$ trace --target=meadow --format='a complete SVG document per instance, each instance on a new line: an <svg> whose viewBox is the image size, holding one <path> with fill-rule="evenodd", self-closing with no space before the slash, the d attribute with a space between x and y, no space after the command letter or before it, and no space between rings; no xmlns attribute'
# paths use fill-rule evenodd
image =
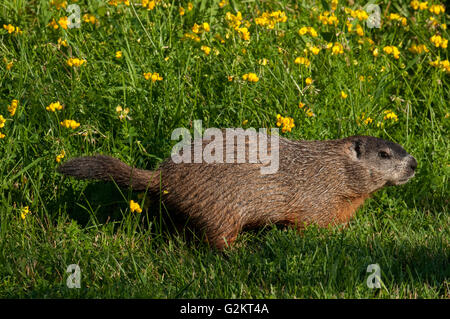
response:
<svg viewBox="0 0 450 319"><path fill-rule="evenodd" d="M377 13L364 11L368 1L288 1L259 1L39 0L2 0L0 6L0 298L450 298L449 135L450 113L449 107L448 10L438 1L377 1L380 25L376 24ZM280 128L280 134L290 139L324 140L356 135L371 135L400 143L419 163L415 177L405 185L381 189L360 209L347 228L309 226L301 236L293 230L271 227L240 235L235 246L220 254L203 243L190 243L178 234L168 234L160 221L161 207L147 206L143 196L110 183L79 181L61 176L55 170L60 163L79 155L108 154L136 167L152 169L168 157L175 142L170 135L176 127L192 128L193 120L203 120L203 127ZM67 268L70 264L80 265L81 288L67 288ZM378 264L381 272L381 288L368 288L369 264ZM77 28L76 21L78 7L80 22Z"/></svg>

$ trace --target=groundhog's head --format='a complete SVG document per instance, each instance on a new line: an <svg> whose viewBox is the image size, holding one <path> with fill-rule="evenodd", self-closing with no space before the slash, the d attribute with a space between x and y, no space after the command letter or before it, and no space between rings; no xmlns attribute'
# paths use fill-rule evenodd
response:
<svg viewBox="0 0 450 319"><path fill-rule="evenodd" d="M405 151L401 145L389 141L369 136L355 136L349 138L351 155L353 160L359 162L365 169L370 178L370 186L373 187L372 192L385 186L400 185L405 183L414 176L417 165L416 159Z"/></svg>

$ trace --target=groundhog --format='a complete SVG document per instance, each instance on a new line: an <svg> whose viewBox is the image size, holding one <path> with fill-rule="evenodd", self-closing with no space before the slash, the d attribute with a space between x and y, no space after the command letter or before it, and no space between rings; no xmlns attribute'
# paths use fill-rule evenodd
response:
<svg viewBox="0 0 450 319"><path fill-rule="evenodd" d="M120 186L148 192L153 198L161 200L168 211L189 221L197 230L201 231L209 244L219 249L232 245L241 230L272 224L280 224L294 227L300 230L312 222L322 227L347 223L361 204L372 194L385 186L403 184L413 177L418 162L398 144L369 136L353 136L341 139L321 141L295 141L279 137L277 144L279 161L276 173L262 174L260 168L268 165L259 160L255 163L248 162L250 138L246 139L244 145L237 146L234 137L232 142L223 140L223 145L227 151L236 153L244 147L247 161L236 163L199 162L195 163L175 163L172 157L163 162L158 169L152 171L133 168L117 159L102 155L80 157L70 160L58 168L58 172L81 179L112 180ZM205 149L213 138L204 138L200 141L201 149ZM269 154L274 151L274 142L267 137ZM188 153L184 148L179 154Z"/></svg>

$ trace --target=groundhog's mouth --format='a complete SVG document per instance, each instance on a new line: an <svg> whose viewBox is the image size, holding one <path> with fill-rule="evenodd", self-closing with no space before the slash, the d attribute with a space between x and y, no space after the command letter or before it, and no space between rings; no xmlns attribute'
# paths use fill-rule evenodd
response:
<svg viewBox="0 0 450 319"><path fill-rule="evenodd" d="M413 173L406 177L395 181L390 181L388 182L388 186L391 186L402 185L406 183L412 178L413 178L415 174L413 171Z"/></svg>

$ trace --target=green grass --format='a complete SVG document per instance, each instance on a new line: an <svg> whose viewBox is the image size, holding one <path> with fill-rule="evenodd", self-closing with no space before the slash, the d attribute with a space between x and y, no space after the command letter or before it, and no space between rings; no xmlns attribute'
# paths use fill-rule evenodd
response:
<svg viewBox="0 0 450 319"><path fill-rule="evenodd" d="M11 24L22 28L23 34L9 34L5 28L0 31L0 62L0 113L6 120L0 141L0 296L32 298L62 297L239 298L450 298L450 221L448 213L449 141L448 73L430 65L430 61L449 59L447 50L433 45L429 39L437 33L448 40L448 32L427 22L431 15L442 25L449 16L411 9L408 1L380 1L382 28L370 30L361 22L366 36L374 42L357 43L360 37L345 26L344 1L340 1L336 14L339 20L338 27L322 25L317 16L325 10L323 1L234 1L222 8L215 2L193 0L193 10L182 0L186 13L180 17L177 1L160 3L152 10L120 4L116 7L101 1L78 1L82 14L93 13L99 21L95 25L83 22L80 29L55 30L47 24L68 14L45 1L6 0L0 4L0 26ZM291 139L329 139L357 135L371 135L399 142L419 161L417 176L404 186L384 189L374 195L358 212L347 228L319 229L311 225L301 236L294 231L271 227L259 231L243 233L231 249L219 254L203 243L189 243L179 236L166 234L160 226L158 205L140 214L130 213L128 200L138 200L138 194L108 184L67 179L56 173L56 156L64 149L66 158L97 153L108 154L141 168L152 169L170 154L172 129L191 126L192 121L201 119L204 127L276 127L276 114L292 117L296 123L291 133L282 134ZM324 47L317 55L308 54L312 65L305 67L294 63L309 43L319 46L330 42L344 43L344 54L334 55ZM225 13L238 11L250 24L250 41L243 40L227 23ZM288 21L278 23L272 31L254 23L259 12L280 10L286 13ZM380 264L382 289L369 289L366 284L369 264ZM68 289L66 267L77 263L81 269L81 289ZM208 21L211 31L200 34L201 42L181 38L195 25ZM319 37L300 36L297 31L304 26L313 26ZM388 20L390 12L407 17L408 27ZM87 64L77 68L69 67L66 62L69 57L84 58ZM58 124L65 119L72 119L82 124L76 130L68 129ZM408 51L412 44L425 44L430 51L417 54ZM384 53L382 48L393 45L401 51L399 59ZM260 81L251 84L242 80L242 74L256 72ZM154 83L143 76L143 72L158 72L164 79ZM118 120L117 105L130 109L129 119ZM59 101L65 108L54 113L46 110L48 104ZM13 117L6 108L14 98L20 102ZM386 109L397 114L398 121L383 119ZM21 212L26 205L32 213L21 219ZM202 44L213 49L207 57L201 49ZM58 38L67 39L68 47L58 45ZM304 84L307 76L314 80L311 86ZM316 116L308 117L305 108L310 108ZM356 9L366 1L356 1L352 8ZM226 40L223 44L215 38L216 33ZM122 59L115 58L115 51L123 52ZM365 123L360 116L369 117L374 121ZM375 46L379 51L377 58L371 53ZM266 66L257 62L264 58L269 61ZM341 90L348 94L346 100L340 97Z"/></svg>

